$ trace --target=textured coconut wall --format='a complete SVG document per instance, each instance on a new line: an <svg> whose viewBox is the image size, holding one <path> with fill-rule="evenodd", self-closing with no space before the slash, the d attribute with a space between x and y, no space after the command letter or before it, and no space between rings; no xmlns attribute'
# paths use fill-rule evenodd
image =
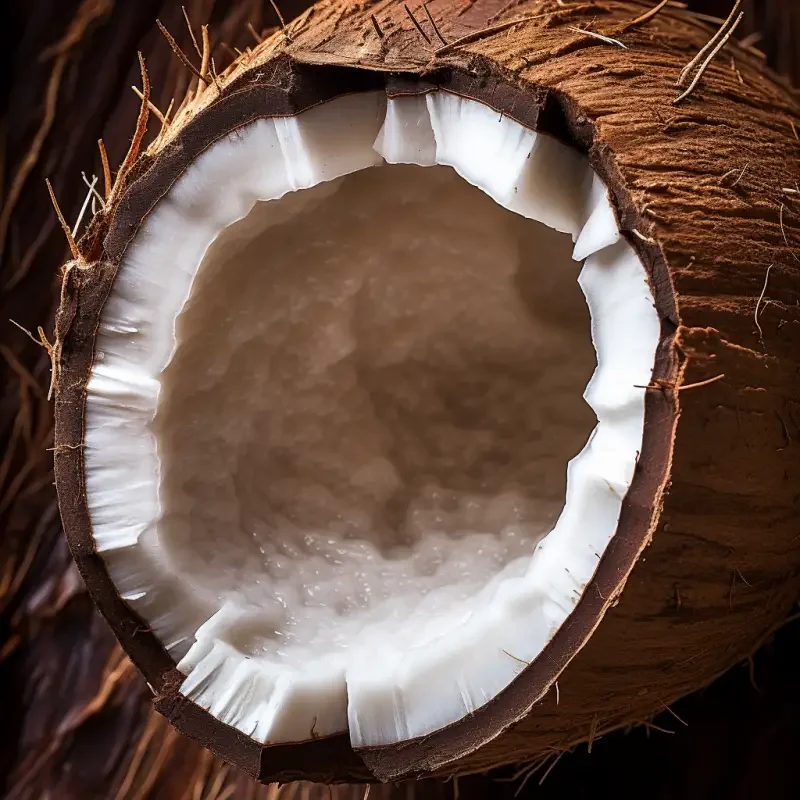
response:
<svg viewBox="0 0 800 800"><path fill-rule="evenodd" d="M141 680L116 648L108 628L93 609L72 566L60 530L51 475L50 409L43 395L49 366L42 350L5 322L0 327L0 698L3 710L0 779L12 797L104 798L275 797L274 789L259 790L152 714ZM101 173L94 142L102 135L115 165L123 158L139 106L129 86L138 81L137 49L145 53L158 107L165 109L173 96L181 96L191 77L176 61L152 25L158 15L188 53L192 48L179 10L183 3L194 22L212 21L216 59L223 64L227 53L221 41L244 48L254 40L241 26L249 20L258 30L276 21L262 0L36 0L11 0L4 9L5 66L0 103L3 118L0 231L0 315L32 328L51 319L55 295L54 266L64 261L67 251L42 182L49 175L70 223L75 221L86 193L79 173ZM795 667L800 659L800 626L794 621L754 657L703 692L671 707L689 728L666 710L646 729L606 736L560 760L541 787L536 786L550 762L529 780L520 796L547 798L617 795L654 798L788 798L800 795L796 756L800 749L800 699ZM798 72L798 3L794 0L746 0L743 35L762 27L773 62ZM460 781L460 797L511 797L520 784ZM751 575L730 573L718 602L732 605L746 595ZM708 0L690 4L712 13L727 13L732 3ZM682 655L677 666L692 667L702 649ZM672 587L674 615L686 601L678 587ZM363 798L363 790L340 793L335 798ZM432 795L452 798L452 783ZM279 3L288 18L293 3ZM800 409L794 409L794 426L800 422ZM739 453L747 461L746 442Z"/></svg>

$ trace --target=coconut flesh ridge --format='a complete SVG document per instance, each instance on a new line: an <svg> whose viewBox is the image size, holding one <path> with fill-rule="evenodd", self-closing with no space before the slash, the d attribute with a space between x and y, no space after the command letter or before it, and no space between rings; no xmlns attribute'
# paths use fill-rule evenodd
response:
<svg viewBox="0 0 800 800"><path fill-rule="evenodd" d="M85 476L94 540L123 599L146 621L186 676L180 692L216 717L261 742L292 742L347 731L354 746L384 745L435 732L489 702L533 661L575 608L615 530L642 444L645 398L659 338L659 322L644 266L621 233L605 187L582 154L479 103L444 92L388 100L378 92L341 97L292 117L260 119L218 141L195 161L152 211L126 252L99 327L86 404Z"/></svg>

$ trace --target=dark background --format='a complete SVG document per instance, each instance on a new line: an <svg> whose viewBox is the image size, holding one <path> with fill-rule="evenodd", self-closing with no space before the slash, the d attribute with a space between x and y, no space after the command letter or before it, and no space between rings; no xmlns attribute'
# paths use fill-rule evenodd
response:
<svg viewBox="0 0 800 800"><path fill-rule="evenodd" d="M91 605L69 557L61 532L52 480L52 410L43 393L50 367L44 352L6 321L10 318L31 329L52 319L58 267L67 257L66 246L46 194L43 178L49 175L68 220L74 220L86 191L79 174L101 174L95 141L105 139L112 165L122 161L140 104L129 87L139 82L136 51L143 50L153 84L155 104L165 110L171 97L181 98L190 77L171 54L153 23L159 16L188 53L190 48L178 0L4 0L0 6L0 382L0 793L3 797L95 800L228 800L232 798L363 797L364 789L258 787L170 729L150 708L144 687ZM369 797L521 797L601 800L606 797L775 800L800 796L800 620L789 621L755 657L652 721L652 725L609 735L543 766L523 784L515 770L416 789L374 790ZM800 84L800 2L796 0L745 0L742 36L757 32L770 64ZM260 31L277 23L267 0L183 0L193 24L211 23L217 63L226 61L226 48L253 44L246 23ZM688 5L701 12L726 16L734 0L697 0ZM279 0L286 19L307 4L301 0Z"/></svg>

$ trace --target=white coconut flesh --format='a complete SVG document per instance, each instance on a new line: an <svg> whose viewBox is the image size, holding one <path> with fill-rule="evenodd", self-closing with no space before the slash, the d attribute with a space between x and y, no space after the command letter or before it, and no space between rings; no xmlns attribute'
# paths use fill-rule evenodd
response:
<svg viewBox="0 0 800 800"><path fill-rule="evenodd" d="M195 161L152 211L126 253L101 320L87 396L85 462L88 501L96 544L122 597L146 621L185 674L181 692L219 719L262 742L292 742L347 731L355 746L388 744L431 733L488 703L534 660L575 608L616 528L642 442L645 386L652 373L660 326L644 268L620 232L606 190L583 155L474 101L442 92L387 101L381 93L342 97L291 118L260 119L217 142Z"/></svg>

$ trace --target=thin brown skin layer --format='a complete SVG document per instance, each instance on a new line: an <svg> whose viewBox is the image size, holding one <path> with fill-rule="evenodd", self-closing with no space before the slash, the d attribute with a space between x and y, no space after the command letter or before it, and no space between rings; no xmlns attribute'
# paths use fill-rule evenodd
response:
<svg viewBox="0 0 800 800"><path fill-rule="evenodd" d="M799 108L750 55L735 48L711 66L694 94L677 108L675 82L680 71L712 33L680 10L668 8L638 26L625 25L652 7L636 3L520 3L503 14L499 2L431 5L441 35L449 42L523 14L553 13L437 55L397 4L382 2L357 10L336 2L321 3L281 35L267 42L224 80L223 99L212 89L184 110L171 131L137 165L139 180L81 244L92 268L70 270L56 333L65 341L57 404L56 470L65 525L79 565L96 600L135 661L159 693L159 704L179 727L260 779L314 775L331 780L474 771L570 746L618 725L644 720L752 651L796 599L800 582L800 552L796 531L800 426L800 277L797 250L800 220L792 189L800 171ZM578 609L541 657L505 692L478 714L422 741L351 754L345 736L296 746L262 749L176 697L177 674L155 639L117 597L92 546L81 485L82 393L91 363L94 329L118 262L142 215L182 171L167 143L177 139L200 150L227 131L259 115L294 112L334 94L384 82L381 72L405 72L404 82L389 81L389 92L419 91L436 84L483 101L530 126L548 129L587 149L594 166L612 189L622 228L649 268L665 334L654 378L661 383L649 393L644 448L619 531ZM627 51L571 29L593 24L593 30L624 40ZM312 67L296 64L366 68L371 75ZM725 377L705 386L689 387L721 375Z"/></svg>

